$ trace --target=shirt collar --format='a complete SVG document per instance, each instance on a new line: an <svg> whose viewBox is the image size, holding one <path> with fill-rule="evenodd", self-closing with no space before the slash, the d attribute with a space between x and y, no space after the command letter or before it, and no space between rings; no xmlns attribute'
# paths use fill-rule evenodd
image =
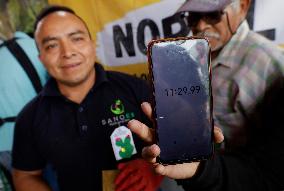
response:
<svg viewBox="0 0 284 191"><path fill-rule="evenodd" d="M54 78L50 78L44 88L42 93L43 93L44 96L62 96L61 92L59 90L55 79ZM90 89L93 90L94 90L99 87L102 83L107 82L109 81L107 77L107 74L102 65L101 65L97 63L95 65L96 76L96 80L94 86Z"/></svg>
<svg viewBox="0 0 284 191"><path fill-rule="evenodd" d="M96 80L94 85L92 89L93 90L94 90L99 87L99 86L105 82L109 82L109 80L107 76L107 72L104 70L103 66L97 63L95 64L96 76Z"/></svg>
<svg viewBox="0 0 284 191"><path fill-rule="evenodd" d="M241 23L236 32L229 41L223 48L219 54L218 54L217 58L212 61L212 66L214 67L218 65L216 64L221 64L223 65L231 68L235 62L234 63L234 59L238 56L238 49L241 48L242 41L245 39L249 32L250 31L249 26L247 21L246 20Z"/></svg>

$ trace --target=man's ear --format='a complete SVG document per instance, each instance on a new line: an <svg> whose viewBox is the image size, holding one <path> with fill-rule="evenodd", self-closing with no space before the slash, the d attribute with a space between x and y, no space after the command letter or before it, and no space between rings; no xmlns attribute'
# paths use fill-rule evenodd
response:
<svg viewBox="0 0 284 191"><path fill-rule="evenodd" d="M251 0L240 0L240 13L243 21L245 19L251 3Z"/></svg>
<svg viewBox="0 0 284 191"><path fill-rule="evenodd" d="M96 41L92 39L92 44L94 51L95 56L97 56L96 53Z"/></svg>
<svg viewBox="0 0 284 191"><path fill-rule="evenodd" d="M42 62L42 58L40 52L38 55L39 60Z"/></svg>
<svg viewBox="0 0 284 191"><path fill-rule="evenodd" d="M41 55L39 51L38 57L42 64L44 65L42 54Z"/></svg>

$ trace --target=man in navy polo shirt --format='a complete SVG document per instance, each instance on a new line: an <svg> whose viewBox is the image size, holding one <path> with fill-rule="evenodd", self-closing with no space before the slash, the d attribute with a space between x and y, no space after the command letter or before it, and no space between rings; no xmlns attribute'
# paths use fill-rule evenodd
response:
<svg viewBox="0 0 284 191"><path fill-rule="evenodd" d="M49 186L42 179L42 170L46 163L50 163L56 171L59 185L61 191L79 190L86 191L107 189L115 174L114 169L120 168L119 180L115 181L117 190L155 190L158 186L161 178L153 174L146 162L137 158L141 150L142 145L125 126L127 122L134 118L149 123L140 108L140 104L144 101L148 101L149 93L147 85L143 81L122 73L105 71L101 65L95 63L95 46L85 22L69 8L58 6L52 6L42 11L39 15L35 24L35 38L41 60L51 77L41 93L22 110L18 117L15 129L13 149L13 179L17 190L34 190L38 191L51 190Z"/></svg>

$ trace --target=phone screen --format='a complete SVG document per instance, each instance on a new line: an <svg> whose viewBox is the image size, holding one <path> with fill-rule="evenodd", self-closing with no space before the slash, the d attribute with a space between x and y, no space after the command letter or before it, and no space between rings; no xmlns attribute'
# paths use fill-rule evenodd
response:
<svg viewBox="0 0 284 191"><path fill-rule="evenodd" d="M213 130L212 111L212 101L210 81L210 49L207 39L195 39L189 38L187 39L176 39L156 41L149 44L148 50L150 67L150 71L154 101L153 99L154 117L158 142L161 152L159 159L161 163L168 164L187 162L206 159L210 157L213 153L212 134Z"/></svg>

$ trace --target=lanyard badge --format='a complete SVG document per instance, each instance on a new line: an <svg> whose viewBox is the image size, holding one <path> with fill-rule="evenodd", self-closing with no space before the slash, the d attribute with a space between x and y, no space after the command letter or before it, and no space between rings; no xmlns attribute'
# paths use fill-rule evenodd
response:
<svg viewBox="0 0 284 191"><path fill-rule="evenodd" d="M133 139L132 133L128 128L124 126L120 126L114 130L110 137L111 139L112 146L116 160L126 159L137 153Z"/></svg>

